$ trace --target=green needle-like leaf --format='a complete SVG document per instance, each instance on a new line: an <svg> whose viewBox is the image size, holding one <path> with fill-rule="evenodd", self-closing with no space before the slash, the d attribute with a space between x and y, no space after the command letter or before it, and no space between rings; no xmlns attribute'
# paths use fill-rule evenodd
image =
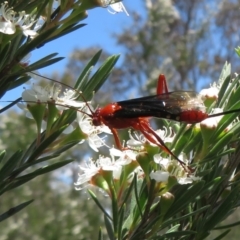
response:
<svg viewBox="0 0 240 240"><path fill-rule="evenodd" d="M15 207L11 208L6 212L0 215L0 222L12 216L27 206L33 202L35 200L30 200L28 201L23 203Z"/></svg>
<svg viewBox="0 0 240 240"><path fill-rule="evenodd" d="M104 214L104 216L108 216L106 217L108 218L112 221L113 220L111 216L109 215L101 204L98 200L96 196L93 192L88 189L88 193L89 193L91 197L94 201L96 204Z"/></svg>
<svg viewBox="0 0 240 240"><path fill-rule="evenodd" d="M111 222L110 222L108 217L105 215L104 216L104 220L105 224L109 239L112 240L116 240L116 237L115 239L113 228Z"/></svg>
<svg viewBox="0 0 240 240"><path fill-rule="evenodd" d="M44 150L50 146L53 141L55 141L64 130L67 126L64 126L57 131L52 134L47 138L40 143L39 146L37 146L35 150L31 155L28 160L28 162L31 162L38 158L44 151Z"/></svg>
<svg viewBox="0 0 240 240"><path fill-rule="evenodd" d="M0 182L2 182L18 165L21 159L22 153L22 151L20 150L16 152L6 161L6 162L2 167L0 170Z"/></svg>
<svg viewBox="0 0 240 240"><path fill-rule="evenodd" d="M231 230L230 228L229 230L227 230L221 234L217 237L212 240L220 240L224 238Z"/></svg>

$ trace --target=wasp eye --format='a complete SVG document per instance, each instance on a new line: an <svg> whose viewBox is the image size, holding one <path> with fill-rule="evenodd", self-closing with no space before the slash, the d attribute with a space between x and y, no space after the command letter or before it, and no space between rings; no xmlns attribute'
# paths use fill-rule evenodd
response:
<svg viewBox="0 0 240 240"><path fill-rule="evenodd" d="M94 126L98 126L102 125L101 120L100 122L99 118L94 118L93 117L92 122Z"/></svg>

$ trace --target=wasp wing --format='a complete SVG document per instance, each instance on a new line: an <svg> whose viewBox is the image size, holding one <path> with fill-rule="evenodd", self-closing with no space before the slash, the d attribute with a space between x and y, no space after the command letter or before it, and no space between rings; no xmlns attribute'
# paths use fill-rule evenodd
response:
<svg viewBox="0 0 240 240"><path fill-rule="evenodd" d="M118 118L128 118L149 117L165 118L167 119L178 120L178 117L182 112L191 110L200 111L205 111L205 107L202 100L196 92L190 91L176 91L152 96L150 96L133 99L117 102L117 103L121 108L114 112L114 116Z"/></svg>

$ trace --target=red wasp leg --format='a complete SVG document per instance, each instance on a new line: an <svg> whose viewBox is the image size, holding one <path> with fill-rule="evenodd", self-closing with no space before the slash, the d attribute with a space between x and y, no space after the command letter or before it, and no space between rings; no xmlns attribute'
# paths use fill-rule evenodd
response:
<svg viewBox="0 0 240 240"><path fill-rule="evenodd" d="M110 128L111 131L113 135L115 142L116 145L118 149L123 150L123 148L119 137L118 134L117 130L114 128Z"/></svg>
<svg viewBox="0 0 240 240"><path fill-rule="evenodd" d="M147 119L141 118L138 127L139 125L139 131L141 131L144 136L151 142L155 144L161 148L164 151L169 154L180 163L180 164L185 170L189 171L189 169L192 173L192 169L187 167L185 163L178 158L165 144L164 142L156 133L151 127L149 122Z"/></svg>
<svg viewBox="0 0 240 240"><path fill-rule="evenodd" d="M158 79L157 90L157 95L165 93L168 93L168 89L165 76L166 75L160 74Z"/></svg>

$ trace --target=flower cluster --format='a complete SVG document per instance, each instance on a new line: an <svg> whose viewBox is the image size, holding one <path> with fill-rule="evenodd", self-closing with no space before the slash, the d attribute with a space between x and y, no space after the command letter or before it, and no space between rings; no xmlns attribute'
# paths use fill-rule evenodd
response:
<svg viewBox="0 0 240 240"><path fill-rule="evenodd" d="M99 148L106 145L104 141L104 137L99 137L103 133L111 134L110 129L106 126L99 126L97 127L92 124L92 120L90 110L91 107L90 102L87 103L83 101L76 101L76 91L70 89L66 89L61 95L61 86L57 84L47 85L44 87L37 85L33 84L32 88L23 90L22 96L23 102L27 103L28 110L31 110L31 107L36 105L39 106L48 106L48 104L56 106L56 107L60 113L64 110L69 109L69 108L77 111L77 122L82 132L86 135L89 146L97 153ZM24 104L18 104L19 108L26 109ZM42 129L45 129L45 124L43 121ZM72 128L70 124L71 131L73 130L73 126ZM29 118L29 114L27 111L27 115ZM81 143L84 141L82 139Z"/></svg>
<svg viewBox="0 0 240 240"><path fill-rule="evenodd" d="M55 84L51 85L47 85L44 87L37 85L33 84L31 89L25 89L22 94L22 97L23 101L29 104L44 103L52 102L53 103L60 109L58 110L62 110L62 108L70 107L75 108L82 108L87 104L84 102L74 100L76 99L76 93L74 90L70 89L66 89L61 96L61 91L62 89L60 85Z"/></svg>
<svg viewBox="0 0 240 240"><path fill-rule="evenodd" d="M152 170L150 174L144 171L144 167L142 165L138 160L139 149L144 150L144 143L143 136L139 137L134 131L134 136L137 136L136 140L130 132L130 140L128 141L127 150L122 151L114 148L109 149L109 156L105 157L101 155L97 160L89 159L86 163L85 161L85 166L80 166L81 174L80 172L79 177L75 185L77 186L76 189L81 189L86 184L90 184L98 187L104 190L109 193L109 189L103 184L106 171L110 172L115 182L119 181L124 178L125 180L125 184L130 184L133 178L133 175L136 174L137 178L143 178L149 175L149 177L157 182L166 183L168 182L169 177L175 178L179 184L187 184L196 181L200 180L200 178L186 171L177 161L170 158L162 158L160 154L155 154L153 157L155 164L154 170ZM188 165L188 161L186 157L182 160ZM165 138L169 140L168 136ZM151 165L154 163L152 161ZM141 142L139 141L141 138Z"/></svg>
<svg viewBox="0 0 240 240"><path fill-rule="evenodd" d="M182 167L178 162L174 161L172 161L168 158L164 158L159 154L155 154L154 157L154 162L159 166L159 170L151 172L150 177L156 181L157 182L167 182L169 177L171 176L176 178L177 182L182 185L183 184L188 184L201 179L200 177L196 177L195 174L191 174L184 169ZM179 159L183 161L186 165L187 167L188 163L186 156L182 153L180 157L179 155Z"/></svg>
<svg viewBox="0 0 240 240"><path fill-rule="evenodd" d="M33 38L37 36L37 30L43 25L41 24L40 23L40 19L35 20L35 16L27 14L23 11L19 12L15 12L13 9L8 7L8 3L7 1L1 4L0 13L0 32L11 35L15 33L17 28L21 29L24 35L28 37ZM34 29L32 29L32 28L35 24Z"/></svg>
<svg viewBox="0 0 240 240"><path fill-rule="evenodd" d="M80 174L78 179L75 185L80 187L76 187L76 189L81 189L83 184L89 183L95 185L97 185L95 181L93 180L97 177L95 176L101 176L101 174L104 178L104 171L112 172L113 179L118 180L119 180L123 171L124 166L132 164L133 161L136 161L136 152L130 150L120 151L116 149L112 148L111 150L110 148L110 157L99 156L99 157L95 162L93 159L89 159L89 161L85 162L85 166L79 166L82 173ZM130 177L130 176L126 177L129 181ZM99 186L103 185L101 183Z"/></svg>

